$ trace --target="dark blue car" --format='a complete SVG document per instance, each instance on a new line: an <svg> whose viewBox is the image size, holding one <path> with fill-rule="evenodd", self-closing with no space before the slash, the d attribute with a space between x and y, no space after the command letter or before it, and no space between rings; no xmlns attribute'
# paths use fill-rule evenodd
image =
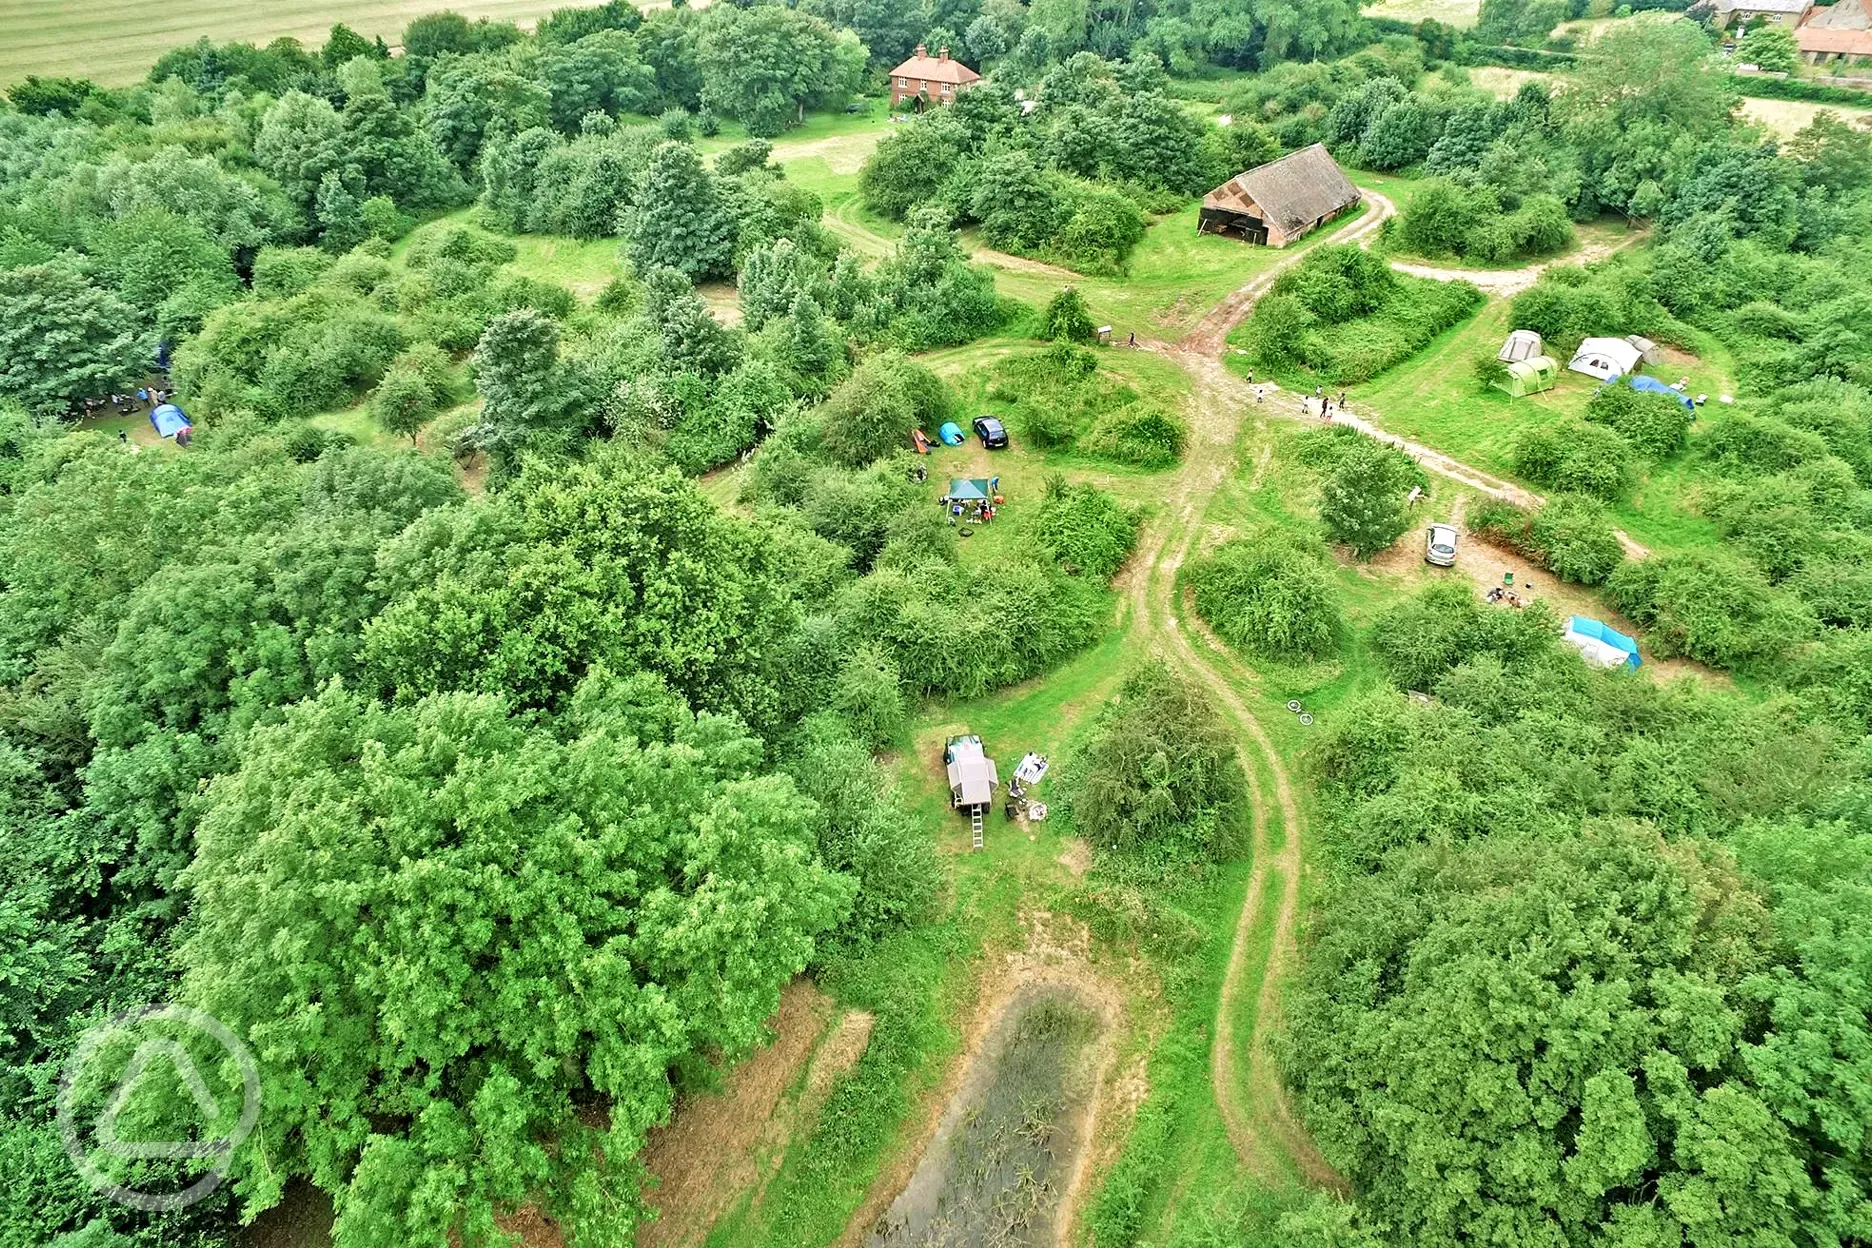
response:
<svg viewBox="0 0 1872 1248"><path fill-rule="evenodd" d="M990 449L1002 449L1009 445L1008 435L1004 426L997 418L985 415L976 417L973 422L973 430L984 446Z"/></svg>

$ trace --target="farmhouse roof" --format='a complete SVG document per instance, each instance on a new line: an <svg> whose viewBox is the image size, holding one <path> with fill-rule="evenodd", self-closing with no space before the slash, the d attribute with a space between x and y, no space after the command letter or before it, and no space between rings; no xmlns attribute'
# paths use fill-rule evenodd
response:
<svg viewBox="0 0 1872 1248"><path fill-rule="evenodd" d="M1805 28L1843 30L1863 30L1872 29L1872 0L1839 0L1827 7L1817 7L1812 10L1805 23Z"/></svg>
<svg viewBox="0 0 1872 1248"><path fill-rule="evenodd" d="M1736 11L1756 13L1784 13L1799 14L1805 12L1812 4L1814 0L1718 0L1717 10L1725 14Z"/></svg>
<svg viewBox="0 0 1872 1248"><path fill-rule="evenodd" d="M1795 31L1796 46L1803 53L1843 54L1849 56L1872 56L1872 31L1864 30L1821 28L1806 26Z"/></svg>
<svg viewBox="0 0 1872 1248"><path fill-rule="evenodd" d="M973 82L980 78L980 74L957 60L951 58L947 47L941 48L937 57L928 56L925 44L917 44L915 54L891 71L891 77L907 78L953 84Z"/></svg>
<svg viewBox="0 0 1872 1248"><path fill-rule="evenodd" d="M1299 230L1357 201L1360 194L1322 145L1318 143L1242 173L1205 195L1204 208L1255 214L1287 231Z"/></svg>

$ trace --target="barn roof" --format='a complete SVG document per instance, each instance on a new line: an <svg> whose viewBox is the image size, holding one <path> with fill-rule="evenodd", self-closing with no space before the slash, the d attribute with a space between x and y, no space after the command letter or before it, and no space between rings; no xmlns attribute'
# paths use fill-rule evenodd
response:
<svg viewBox="0 0 1872 1248"><path fill-rule="evenodd" d="M1801 30L1845 30L1864 31L1872 28L1872 4L1868 4L1868 0L1839 0L1830 6L1814 8Z"/></svg>
<svg viewBox="0 0 1872 1248"><path fill-rule="evenodd" d="M1206 208L1248 213L1279 225L1284 232L1300 229L1357 201L1361 195L1322 145L1317 143L1240 174L1209 193L1202 204Z"/></svg>
<svg viewBox="0 0 1872 1248"><path fill-rule="evenodd" d="M1835 53L1851 56L1872 56L1872 31L1828 28L1816 28L1810 25L1801 28L1795 32L1797 47L1802 53Z"/></svg>
<svg viewBox="0 0 1872 1248"><path fill-rule="evenodd" d="M971 82L980 78L980 74L950 56L947 47L942 48L936 57L929 56L925 45L919 43L913 55L891 71L891 76L956 84Z"/></svg>

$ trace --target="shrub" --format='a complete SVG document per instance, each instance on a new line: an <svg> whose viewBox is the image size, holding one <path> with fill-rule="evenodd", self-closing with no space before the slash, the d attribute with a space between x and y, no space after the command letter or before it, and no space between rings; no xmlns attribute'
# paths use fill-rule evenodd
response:
<svg viewBox="0 0 1872 1248"><path fill-rule="evenodd" d="M931 371L895 352L887 352L867 358L836 388L821 409L824 447L837 460L860 467L894 450L907 447L912 428L938 425L948 418L954 404L944 383Z"/></svg>
<svg viewBox="0 0 1872 1248"><path fill-rule="evenodd" d="M1197 563L1190 574L1197 609L1225 640L1249 652L1279 658L1322 658L1337 649L1342 622L1322 553L1298 545L1292 538L1271 534L1256 538L1230 540Z"/></svg>
<svg viewBox="0 0 1872 1248"><path fill-rule="evenodd" d="M1232 735L1216 712L1209 692L1170 671L1159 661L1133 671L1102 714L1083 752L1069 763L1066 803L1075 828L1093 844L1162 865L1217 858L1225 854L1246 793Z"/></svg>
<svg viewBox="0 0 1872 1248"><path fill-rule="evenodd" d="M288 299L306 290L337 262L330 253L309 247L267 247L260 250L253 262L252 283L255 294L266 299Z"/></svg>
<svg viewBox="0 0 1872 1248"><path fill-rule="evenodd" d="M1493 656L1511 668L1552 647L1559 630L1554 616L1539 601L1527 610L1503 611L1490 608L1467 585L1441 581L1382 613L1375 622L1372 643L1391 681L1402 689L1430 691L1447 672L1484 656Z"/></svg>
<svg viewBox="0 0 1872 1248"><path fill-rule="evenodd" d="M1563 581L1587 585L1603 584L1623 560L1623 551L1603 506L1593 499L1579 495L1560 495L1550 500L1530 519L1527 540L1546 567Z"/></svg>
<svg viewBox="0 0 1872 1248"><path fill-rule="evenodd" d="M1683 403L1668 396L1636 390L1621 380L1604 385L1587 401L1586 420L1610 427L1645 454L1661 460L1684 447L1693 416Z"/></svg>
<svg viewBox="0 0 1872 1248"><path fill-rule="evenodd" d="M1319 515L1329 539L1349 547L1357 558L1364 559L1390 546L1409 525L1405 504L1411 487L1426 483L1420 468L1404 453L1366 438L1347 448L1322 485Z"/></svg>
<svg viewBox="0 0 1872 1248"><path fill-rule="evenodd" d="M1036 539L1067 572L1105 583L1118 570L1133 549L1139 529L1139 517L1106 491L1090 485L1068 483L1062 475L1051 475L1033 521Z"/></svg>
<svg viewBox="0 0 1872 1248"><path fill-rule="evenodd" d="M1628 562L1611 577L1607 587L1613 602L1624 614L1648 631L1647 640L1663 657L1682 655L1725 668L1774 657L1815 633L1817 622L1807 607L1792 595L1773 589L1758 572L1731 556L1694 553Z"/></svg>
<svg viewBox="0 0 1872 1248"><path fill-rule="evenodd" d="M1039 336L1049 340L1085 343L1094 340L1096 328L1082 295L1073 286L1065 286L1053 296L1045 309Z"/></svg>
<svg viewBox="0 0 1872 1248"><path fill-rule="evenodd" d="M1606 427L1576 421L1558 427L1532 430L1525 434L1517 445L1514 457L1515 470L1523 477L1556 490L1586 494L1605 500L1617 499L1626 490L1632 447L1623 437Z"/></svg>
<svg viewBox="0 0 1872 1248"><path fill-rule="evenodd" d="M1181 421L1157 405L1148 403L1135 403L1126 407L1101 415L1078 444L1078 449L1088 455L1146 468L1161 468L1173 465L1180 459L1187 434Z"/></svg>

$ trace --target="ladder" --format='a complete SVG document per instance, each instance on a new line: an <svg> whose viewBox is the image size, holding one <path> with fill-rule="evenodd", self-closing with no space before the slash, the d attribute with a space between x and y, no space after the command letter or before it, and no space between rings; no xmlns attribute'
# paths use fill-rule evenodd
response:
<svg viewBox="0 0 1872 1248"><path fill-rule="evenodd" d="M984 844L983 835L984 816L982 807L978 805L971 808L970 814L972 835L973 849L978 850L982 849Z"/></svg>

